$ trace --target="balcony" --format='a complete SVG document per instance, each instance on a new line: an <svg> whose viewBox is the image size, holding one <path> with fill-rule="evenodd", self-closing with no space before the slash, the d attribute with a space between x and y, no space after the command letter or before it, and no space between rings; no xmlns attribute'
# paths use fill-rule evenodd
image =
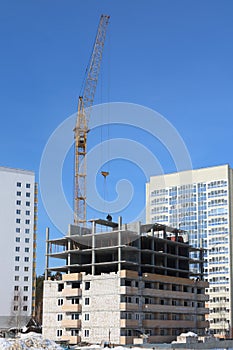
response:
<svg viewBox="0 0 233 350"><path fill-rule="evenodd" d="M176 313L181 311L178 311L177 308L179 307L170 305L153 304L152 304L145 304L142 306L143 310L143 311L152 312L171 312L175 310L176 308Z"/></svg>
<svg viewBox="0 0 233 350"><path fill-rule="evenodd" d="M201 314L206 314L208 313L208 309L206 308L198 308L185 306L179 305L171 305L153 304L144 304L142 307L143 311L152 312L157 312L161 313L165 312L172 313L191 314L196 314L194 313Z"/></svg>
<svg viewBox="0 0 233 350"><path fill-rule="evenodd" d="M209 299L209 295L205 294L195 294L194 300L195 299L199 301L208 301Z"/></svg>
<svg viewBox="0 0 233 350"><path fill-rule="evenodd" d="M134 344L133 343L133 338L135 337L131 336L121 336L120 339L120 345Z"/></svg>
<svg viewBox="0 0 233 350"><path fill-rule="evenodd" d="M206 307L205 309L204 307L202 308L198 307L196 311L198 315L203 314L209 314L209 308Z"/></svg>
<svg viewBox="0 0 233 350"><path fill-rule="evenodd" d="M175 337L171 335L162 336L156 335L152 336L149 336L149 342L152 343L169 343L174 340Z"/></svg>
<svg viewBox="0 0 233 350"><path fill-rule="evenodd" d="M70 274L63 274L62 277L62 281L80 281L82 280L82 276L81 273L74 273Z"/></svg>
<svg viewBox="0 0 233 350"><path fill-rule="evenodd" d="M73 329L81 328L81 320L78 320L66 319L62 320L62 324L61 322L62 327L67 328L75 328Z"/></svg>
<svg viewBox="0 0 233 350"><path fill-rule="evenodd" d="M81 296L82 294L82 290L79 288L64 288L62 291L62 296L67 297L74 297Z"/></svg>
<svg viewBox="0 0 233 350"><path fill-rule="evenodd" d="M131 328L138 327L138 322L139 322L138 320L122 319L120 321L120 327L123 328L128 328L126 327Z"/></svg>
<svg viewBox="0 0 233 350"><path fill-rule="evenodd" d="M136 279L137 281L138 277L138 272L136 271L125 270L121 270L120 273L120 278L127 278Z"/></svg>
<svg viewBox="0 0 233 350"><path fill-rule="evenodd" d="M209 322L207 321L197 321L197 327L200 328L208 328L209 326Z"/></svg>
<svg viewBox="0 0 233 350"><path fill-rule="evenodd" d="M154 289L144 288L142 292L143 297L144 296L159 297L173 298L185 300L192 300L203 301L207 301L209 300L209 296L206 294L199 294L183 292L179 291L165 290Z"/></svg>
<svg viewBox="0 0 233 350"><path fill-rule="evenodd" d="M74 312L74 313L76 312L81 313L82 310L82 306L79 304L65 304L63 305L62 306L62 311L65 312Z"/></svg>
<svg viewBox="0 0 233 350"><path fill-rule="evenodd" d="M148 327L149 328L178 328L176 327L182 328L186 328L186 329L195 327L195 325L194 321L182 320L143 320L142 322L142 326L146 328Z"/></svg>
<svg viewBox="0 0 233 350"><path fill-rule="evenodd" d="M70 344L75 345L81 342L81 337L79 336L73 336L63 335L61 338L61 340L69 343Z"/></svg>
<svg viewBox="0 0 233 350"><path fill-rule="evenodd" d="M120 310L123 311L138 311L138 304L134 303L120 303Z"/></svg>
<svg viewBox="0 0 233 350"><path fill-rule="evenodd" d="M138 289L137 287L121 286L120 289L120 294L129 295L137 295L139 294Z"/></svg>

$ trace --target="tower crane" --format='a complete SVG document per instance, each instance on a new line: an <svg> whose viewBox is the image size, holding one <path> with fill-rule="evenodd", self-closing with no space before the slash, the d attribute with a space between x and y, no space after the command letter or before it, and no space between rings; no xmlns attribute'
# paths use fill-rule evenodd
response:
<svg viewBox="0 0 233 350"><path fill-rule="evenodd" d="M74 223L84 227L86 220L86 179L87 175L86 166L87 139L89 118L90 118L91 108L93 104L98 78L101 63L105 40L107 27L108 25L110 16L106 15L101 15L95 40L89 64L86 70L86 77L83 86L83 92L81 96L79 96L78 103L78 108L76 124L74 129L75 145L75 176L74 183L75 181L74 198Z"/></svg>

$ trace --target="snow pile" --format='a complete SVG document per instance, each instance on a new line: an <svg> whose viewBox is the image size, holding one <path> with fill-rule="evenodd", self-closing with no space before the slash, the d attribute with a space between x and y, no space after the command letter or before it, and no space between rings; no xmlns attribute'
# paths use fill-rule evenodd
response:
<svg viewBox="0 0 233 350"><path fill-rule="evenodd" d="M197 334L190 331L186 333L182 333L178 336L177 337L176 341L172 341L172 344L179 343L183 343L187 344L194 343L198 342L198 336Z"/></svg>
<svg viewBox="0 0 233 350"><path fill-rule="evenodd" d="M20 338L12 339L0 339L0 350L30 350L34 349L41 350L62 350L62 347L61 347L55 343L55 342L48 339L44 339L41 335L29 333L29 334L25 335Z"/></svg>
<svg viewBox="0 0 233 350"><path fill-rule="evenodd" d="M180 336L185 337L195 337L199 336L195 333L190 331L186 333L181 333Z"/></svg>

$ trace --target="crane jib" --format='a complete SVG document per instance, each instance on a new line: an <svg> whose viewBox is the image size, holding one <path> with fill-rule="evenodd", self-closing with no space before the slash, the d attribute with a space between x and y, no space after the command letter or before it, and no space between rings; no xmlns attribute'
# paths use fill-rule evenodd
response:
<svg viewBox="0 0 233 350"><path fill-rule="evenodd" d="M101 15L93 48L91 57L86 72L86 78L83 87L83 94L79 97L78 104L78 110L76 124L74 129L75 137L75 168L74 211L74 223L83 226L86 224L86 161L87 139L89 117L91 112L91 108L93 104L102 58L106 34L107 27L109 23L110 15Z"/></svg>

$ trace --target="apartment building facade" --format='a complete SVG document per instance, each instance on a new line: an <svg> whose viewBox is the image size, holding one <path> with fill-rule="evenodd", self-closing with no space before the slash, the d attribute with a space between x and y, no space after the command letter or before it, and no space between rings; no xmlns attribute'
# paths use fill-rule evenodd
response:
<svg viewBox="0 0 233 350"><path fill-rule="evenodd" d="M44 283L43 316L43 334L58 341L69 341L72 345L80 342L99 343L106 341L116 344L133 344L135 339L147 338L147 342L168 342L174 340L178 334L191 330L201 335L205 334L208 324L204 317L209 310L204 306L209 297L205 293L208 283L203 280L201 273L194 276L190 273L189 266L192 261L189 253L194 250L199 257L198 264L202 265L202 250L193 248L183 239L181 231L162 225L153 224L143 225L140 222L122 225L120 220L116 223L100 220L92 220L92 230L84 229L70 225L67 236L63 238L50 240L47 236L47 257L59 259L63 261L61 265L52 267L47 266L47 271L61 272L59 280L50 280L46 271L47 279ZM97 228L98 224L106 226L106 231L98 232Z"/></svg>
<svg viewBox="0 0 233 350"><path fill-rule="evenodd" d="M34 314L35 306L35 292L36 274L35 270L36 248L36 231L37 209L37 187L35 183L35 174L29 171L4 167L0 167L0 232L1 241L0 250L0 263L2 267L1 275L2 283L0 290L0 329L21 328L30 318Z"/></svg>
<svg viewBox="0 0 233 350"><path fill-rule="evenodd" d="M158 222L188 231L190 244L197 247L201 246L206 249L205 256L205 264L204 268L205 276L209 283L208 293L210 297L208 305L210 312L208 317L211 332L218 336L232 336L233 318L232 312L233 300L232 277L232 235L233 225L232 221L233 209L233 170L227 165L218 166L151 177L149 182L146 186L146 218L147 222ZM192 269L197 270L195 263ZM195 252L193 256L195 259Z"/></svg>

